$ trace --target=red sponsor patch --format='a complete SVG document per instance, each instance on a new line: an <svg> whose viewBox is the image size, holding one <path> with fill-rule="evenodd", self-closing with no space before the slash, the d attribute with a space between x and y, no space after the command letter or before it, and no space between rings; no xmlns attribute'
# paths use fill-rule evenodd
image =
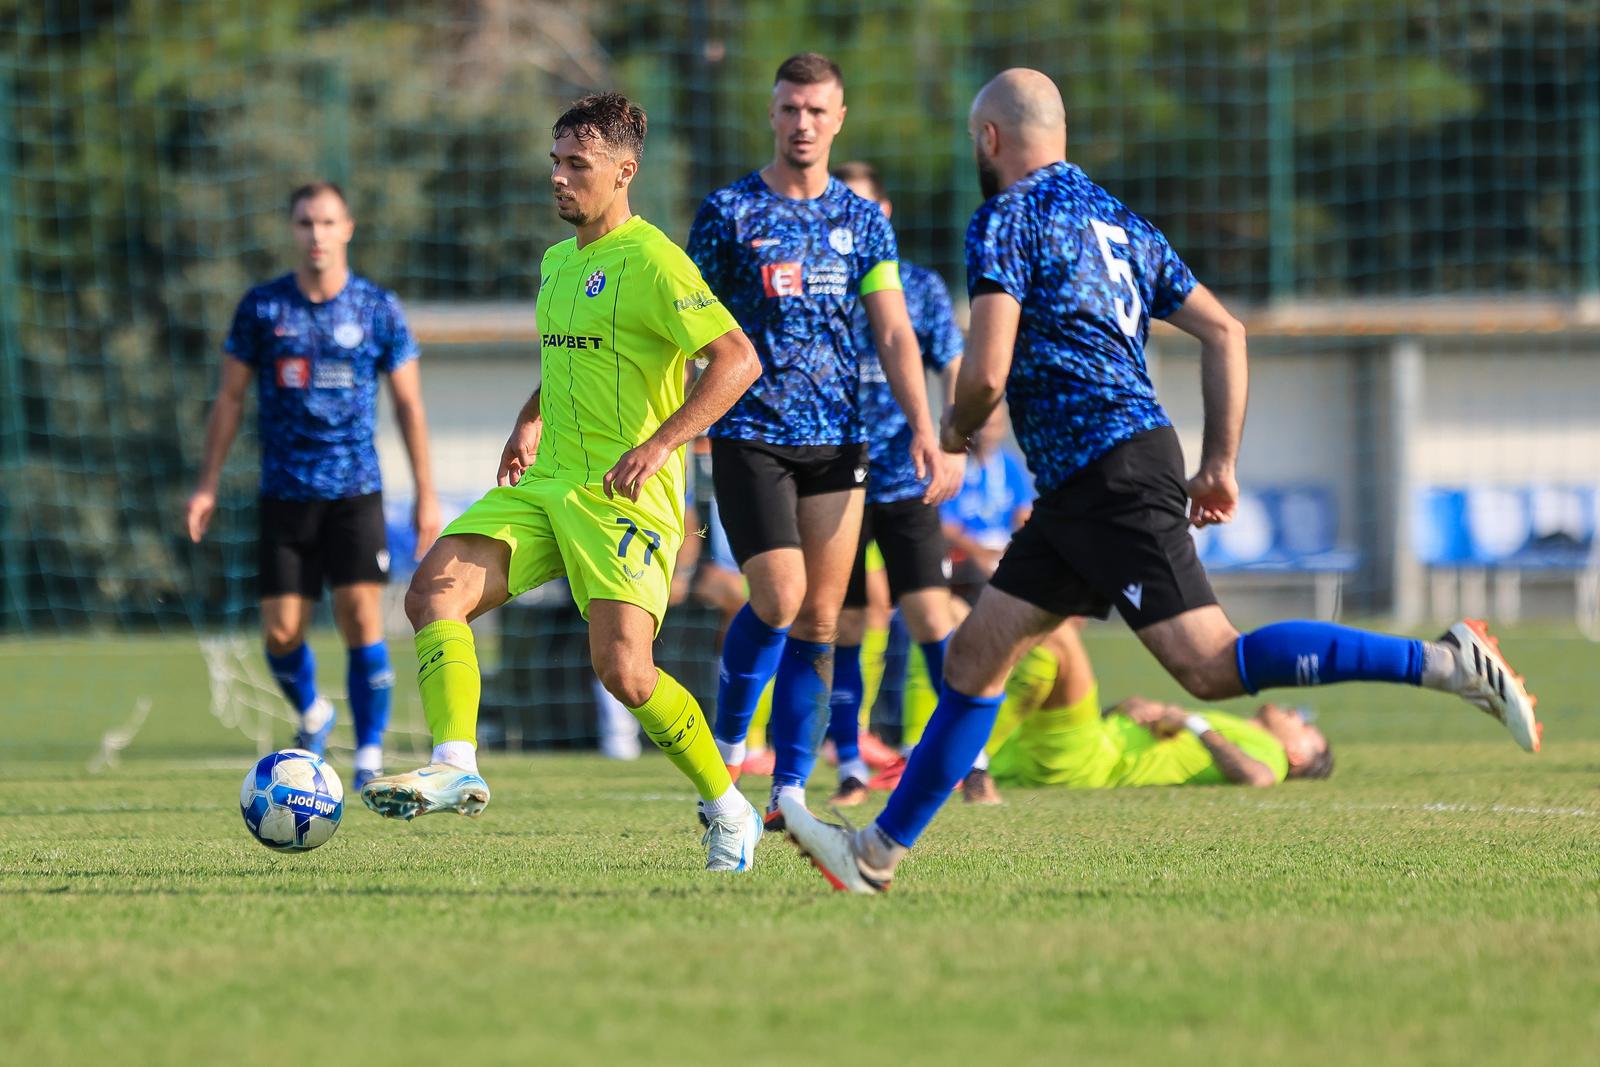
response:
<svg viewBox="0 0 1600 1067"><path fill-rule="evenodd" d="M276 364L276 379L278 387L293 389L306 389L309 383L309 359L302 357L277 359Z"/></svg>
<svg viewBox="0 0 1600 1067"><path fill-rule="evenodd" d="M803 296L805 291L804 283L803 266L802 262L782 262L762 265L762 275L766 296L773 297Z"/></svg>

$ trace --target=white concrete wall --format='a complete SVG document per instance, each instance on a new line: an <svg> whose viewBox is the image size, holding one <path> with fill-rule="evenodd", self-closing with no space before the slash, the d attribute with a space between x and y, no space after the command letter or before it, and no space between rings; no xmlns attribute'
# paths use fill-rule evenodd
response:
<svg viewBox="0 0 1600 1067"><path fill-rule="evenodd" d="M1346 353L1327 351L1314 354L1272 355L1261 353L1252 361L1248 413L1239 464L1239 478L1244 488L1298 485L1323 485L1332 489L1340 502L1341 536L1348 541L1356 536L1357 464L1371 461L1374 444L1359 437L1355 416L1357 362ZM1198 345L1180 340L1164 340L1153 346L1153 376L1160 398L1180 436L1190 475L1197 469L1201 448L1203 421Z"/></svg>
<svg viewBox="0 0 1600 1067"><path fill-rule="evenodd" d="M1425 358L1422 408L1413 463L1419 484L1527 484L1540 481L1600 485L1600 353L1580 349L1532 351L1510 338L1502 349L1465 352L1442 345L1429 347Z"/></svg>

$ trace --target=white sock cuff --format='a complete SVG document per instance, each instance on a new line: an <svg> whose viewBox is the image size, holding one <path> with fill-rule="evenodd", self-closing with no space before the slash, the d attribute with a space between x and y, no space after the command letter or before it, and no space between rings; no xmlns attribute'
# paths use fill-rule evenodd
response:
<svg viewBox="0 0 1600 1067"><path fill-rule="evenodd" d="M434 745L431 762L444 763L475 774L479 771L474 743L463 741L448 741Z"/></svg>
<svg viewBox="0 0 1600 1067"><path fill-rule="evenodd" d="M842 761L838 767L839 780L842 785L849 778L854 778L864 783L871 776L870 771L865 762L859 758Z"/></svg>
<svg viewBox="0 0 1600 1067"><path fill-rule="evenodd" d="M772 800L774 807L783 796L792 796L803 805L805 804L805 791L802 786L794 785L787 785L779 787L774 787L772 794Z"/></svg>
<svg viewBox="0 0 1600 1067"><path fill-rule="evenodd" d="M354 755L353 765L356 770L375 771L381 770L383 766L383 753L380 745L364 745L357 748Z"/></svg>
<svg viewBox="0 0 1600 1067"><path fill-rule="evenodd" d="M984 750L980 750L972 765L972 770L987 770L989 766L989 754Z"/></svg>
<svg viewBox="0 0 1600 1067"><path fill-rule="evenodd" d="M746 745L745 741L733 742L726 742L720 739L716 739L716 743L725 765L737 767L743 763L746 757Z"/></svg>
<svg viewBox="0 0 1600 1067"><path fill-rule="evenodd" d="M708 818L714 818L736 814L749 806L748 802L735 786L731 785L718 799L709 801L701 800L701 809Z"/></svg>
<svg viewBox="0 0 1600 1067"><path fill-rule="evenodd" d="M1451 692L1459 689L1458 674L1458 658L1455 647L1439 641L1424 641L1423 668L1421 674L1421 685L1426 688Z"/></svg>

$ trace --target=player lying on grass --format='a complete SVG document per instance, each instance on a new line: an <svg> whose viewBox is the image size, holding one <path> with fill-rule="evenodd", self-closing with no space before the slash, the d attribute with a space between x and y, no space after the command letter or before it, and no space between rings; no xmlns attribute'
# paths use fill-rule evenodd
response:
<svg viewBox="0 0 1600 1067"><path fill-rule="evenodd" d="M1293 778L1321 778L1330 775L1334 760L1328 740L1297 710L1273 703L1264 703L1250 719L1212 710L1201 712L1133 695L1102 714L1089 658L1078 636L1078 620L1069 620L1028 652L1007 678L1005 700L987 746L990 772L998 782L1009 786L1095 788L1226 783L1265 787Z"/></svg>
<svg viewBox="0 0 1600 1067"><path fill-rule="evenodd" d="M1040 496L948 650L940 702L884 811L872 825L854 834L814 819L798 797L780 798L788 831L835 887L863 893L883 892L899 863L970 768L992 732L1009 670L1033 644L1073 615L1106 616L1113 605L1162 666L1192 694L1207 702L1265 689L1363 680L1407 684L1456 694L1498 718L1528 752L1540 744L1531 698L1480 623L1459 622L1437 641L1419 641L1311 621L1278 623L1241 635L1217 603L1187 527L1231 520L1238 503L1236 468L1248 389L1244 328L1190 272L1159 231L1066 161L1065 109L1056 86L1038 71L1012 69L989 82L975 99L969 121L980 183L989 199L977 210L966 236L972 322L954 404L946 412L941 445L960 451L1004 396ZM1199 341L1205 421L1198 473L1186 482L1178 438L1155 395L1143 355L1151 317L1164 318Z"/></svg>
<svg viewBox="0 0 1600 1067"><path fill-rule="evenodd" d="M638 718L647 735L696 786L707 818L708 870L747 870L762 831L761 818L734 786L697 701L679 682L653 665L652 645L668 603L673 562L684 535L684 445L724 413L758 376L761 367L751 344L685 254L658 229L630 211L628 194L646 138L646 114L617 93L583 97L553 127L551 182L558 214L577 229L577 237L550 247L543 258L537 312L541 343L541 385L521 410L501 458L497 486L449 526L414 574L405 607L415 629L422 701L435 744L430 764L414 772L375 780L362 791L363 802L382 815L402 818L442 811L479 815L490 796L477 767L475 743L481 679L469 620L544 582L564 576L589 626L591 662L604 687ZM685 398L685 361L697 355L707 366Z"/></svg>
<svg viewBox="0 0 1600 1067"><path fill-rule="evenodd" d="M328 181L298 187L290 196L289 219L299 258L293 272L251 289L239 303L227 341L221 385L209 416L201 474L186 506L185 529L196 544L204 537L215 511L219 479L252 383L256 385L261 466L258 543L260 614L269 668L299 717L295 746L322 754L335 723L334 706L317 692L315 659L304 637L325 583L332 590L334 620L348 649L348 695L355 733L355 789L382 772L382 743L394 677L383 638L381 591L388 578L389 556L374 432L379 374L387 376L415 482L414 518L419 555L430 546L439 529L439 511L433 490L417 352L395 294L350 271L347 250L356 228L341 189Z"/></svg>

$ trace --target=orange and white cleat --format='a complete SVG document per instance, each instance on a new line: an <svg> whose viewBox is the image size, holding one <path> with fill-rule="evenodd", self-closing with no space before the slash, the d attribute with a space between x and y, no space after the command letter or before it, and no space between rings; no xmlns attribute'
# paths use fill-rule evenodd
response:
<svg viewBox="0 0 1600 1067"><path fill-rule="evenodd" d="M847 828L816 819L799 800L787 794L780 799L780 806L790 840L836 890L865 895L878 895L888 891L889 880L871 877L863 869L855 848L855 835Z"/></svg>
<svg viewBox="0 0 1600 1067"><path fill-rule="evenodd" d="M1451 626L1439 641L1455 649L1457 657L1456 693L1465 700L1494 717L1506 727L1520 747L1533 754L1539 751L1542 739L1542 726L1535 717L1536 698L1527 691L1523 678L1515 672L1500 651L1497 639L1491 635L1482 620L1466 619Z"/></svg>

